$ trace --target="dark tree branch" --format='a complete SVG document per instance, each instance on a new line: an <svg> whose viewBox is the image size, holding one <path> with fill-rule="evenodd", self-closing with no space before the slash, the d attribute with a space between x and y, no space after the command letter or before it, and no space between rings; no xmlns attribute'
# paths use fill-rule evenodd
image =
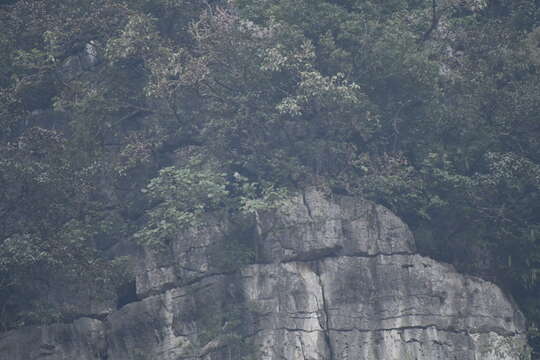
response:
<svg viewBox="0 0 540 360"><path fill-rule="evenodd" d="M419 43L423 43L429 39L433 31L437 29L441 16L441 15L437 13L437 5L436 0L432 0L432 15L431 24L427 31L425 32L419 40Z"/></svg>

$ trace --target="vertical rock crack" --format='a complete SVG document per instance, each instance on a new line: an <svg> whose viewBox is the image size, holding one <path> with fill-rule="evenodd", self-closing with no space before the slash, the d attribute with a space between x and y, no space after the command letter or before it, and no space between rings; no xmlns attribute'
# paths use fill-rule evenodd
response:
<svg viewBox="0 0 540 360"><path fill-rule="evenodd" d="M310 219L313 220L313 218L310 206L306 198L306 196L305 192L302 192L302 200L305 207L307 211L307 213Z"/></svg>
<svg viewBox="0 0 540 360"><path fill-rule="evenodd" d="M321 278L320 265L321 264L317 263L317 270L316 274L318 278L319 284L321 290L322 304L322 311L324 315L323 323L320 322L321 329L323 330L325 342L326 342L329 354L329 360L335 360L334 352L330 336L329 324L330 322L328 307L328 303L327 302L323 283Z"/></svg>

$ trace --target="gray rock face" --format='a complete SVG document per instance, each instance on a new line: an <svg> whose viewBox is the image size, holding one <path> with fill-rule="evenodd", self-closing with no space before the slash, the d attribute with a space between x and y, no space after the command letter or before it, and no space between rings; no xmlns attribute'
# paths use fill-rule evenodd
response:
<svg viewBox="0 0 540 360"><path fill-rule="evenodd" d="M203 225L192 228L179 235L178 240L166 247L158 249L142 249L140 260L136 262L136 279L138 296L142 298L161 293L167 289L182 286L220 272L219 258L220 245L226 241L226 235L229 231L229 223L209 216Z"/></svg>
<svg viewBox="0 0 540 360"><path fill-rule="evenodd" d="M289 204L283 207L278 211L261 218L261 225L263 241L261 245L262 251L262 260L275 263L296 260L318 259L323 256L336 255L346 255L350 256L409 253L414 253L414 240L407 226L386 208L368 201L349 197L338 196L332 201L327 200L322 192L314 191L308 191L303 194L292 199Z"/></svg>
<svg viewBox="0 0 540 360"><path fill-rule="evenodd" d="M188 359L218 360L243 359L278 360L350 360L354 359L409 360L448 359L471 360L521 359L527 349L524 318L512 302L492 283L457 273L453 267L416 254L412 235L405 224L385 208L364 200L339 196L329 197L310 189L278 210L260 215L255 232L238 232L233 225L216 217L208 220L208 224L185 232L167 247L159 250L143 249L137 263L137 289L140 300L111 313L104 321L81 319L72 324L32 327L6 333L0 337L0 360L47 359L169 360ZM232 249L231 244L243 244L238 239L247 237L253 245L257 263L233 267L225 254L241 257L242 251Z"/></svg>
<svg viewBox="0 0 540 360"><path fill-rule="evenodd" d="M47 326L39 326L29 327L5 333L0 335L0 359L5 360L66 359L89 360L104 359L107 351L105 336L104 326L101 321L87 318L82 318L75 321L71 324L55 324Z"/></svg>
<svg viewBox="0 0 540 360"><path fill-rule="evenodd" d="M310 263L293 262L277 265L254 265L242 270L249 301L258 305L256 312L262 320L257 340L263 351L262 359L454 359L517 359L519 350L524 344L522 317L496 286L480 280L461 276L448 267L418 255L378 255L371 257L336 257ZM506 355L497 356L496 351Z"/></svg>

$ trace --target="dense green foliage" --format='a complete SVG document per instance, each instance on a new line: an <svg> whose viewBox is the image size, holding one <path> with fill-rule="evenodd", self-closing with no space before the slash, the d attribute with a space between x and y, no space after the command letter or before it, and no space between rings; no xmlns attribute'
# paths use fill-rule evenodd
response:
<svg viewBox="0 0 540 360"><path fill-rule="evenodd" d="M7 327L28 323L17 301L22 297L32 299L32 283L70 272L118 283L106 252L120 239L133 239L148 244L162 242L209 211L257 214L257 210L274 205L290 190L309 185L323 186L339 193L358 194L385 204L406 220L416 234L422 252L497 282L511 292L527 314L531 327L531 339L540 348L534 329L540 324L540 4L534 0L503 1L491 0L247 0L202 2L195 0L62 0L36 1L18 0L0 4L0 234L0 323Z"/></svg>

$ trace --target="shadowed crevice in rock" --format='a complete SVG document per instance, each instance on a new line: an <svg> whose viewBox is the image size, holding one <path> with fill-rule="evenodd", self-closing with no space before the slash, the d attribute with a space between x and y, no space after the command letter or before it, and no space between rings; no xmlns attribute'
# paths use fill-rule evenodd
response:
<svg viewBox="0 0 540 360"><path fill-rule="evenodd" d="M325 294L325 289L323 284L319 275L320 274L320 270L317 265L317 275L319 280L319 284L321 292L322 303L322 307L320 310L324 314L323 322L321 326L324 332L325 340L327 345L330 358L329 360L334 360L335 358L332 344L331 339L329 326L330 322L329 315L327 300Z"/></svg>
<svg viewBox="0 0 540 360"><path fill-rule="evenodd" d="M121 309L125 305L139 300L137 294L135 281L133 281L123 285L117 291L117 303L116 310Z"/></svg>

